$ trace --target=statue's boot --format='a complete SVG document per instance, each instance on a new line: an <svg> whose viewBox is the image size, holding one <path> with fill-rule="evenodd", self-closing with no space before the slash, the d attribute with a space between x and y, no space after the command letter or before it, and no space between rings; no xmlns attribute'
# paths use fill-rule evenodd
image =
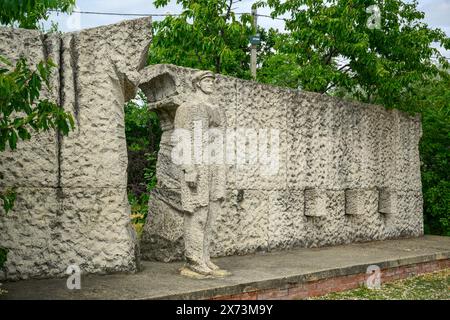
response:
<svg viewBox="0 0 450 320"><path fill-rule="evenodd" d="M213 272L206 264L201 265L197 264L186 264L185 266L180 269L180 274L187 277L195 279L209 279L214 277Z"/></svg>
<svg viewBox="0 0 450 320"><path fill-rule="evenodd" d="M230 276L231 274L232 273L228 271L220 268L220 267L216 265L209 260L206 263L206 264L212 271L212 275L216 277L221 277Z"/></svg>

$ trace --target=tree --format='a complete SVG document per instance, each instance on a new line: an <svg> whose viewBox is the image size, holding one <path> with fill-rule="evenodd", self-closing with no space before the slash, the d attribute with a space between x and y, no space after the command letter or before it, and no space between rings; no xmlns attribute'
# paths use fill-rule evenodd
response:
<svg viewBox="0 0 450 320"><path fill-rule="evenodd" d="M50 10L57 10L61 12L70 13L75 5L76 0L19 0L21 1L13 0L0 0L0 23L6 25L17 26L21 28L32 29L37 29L39 20L48 20L48 14Z"/></svg>
<svg viewBox="0 0 450 320"><path fill-rule="evenodd" d="M183 11L180 16L168 16L162 21L153 23L154 36L149 53L149 64L164 63L170 63L182 66L214 71L220 73L243 78L250 78L249 37L253 32L251 15L247 14L240 15L239 20L232 10L234 0L177 0L183 7ZM168 4L169 0L156 0L154 3L157 8Z"/></svg>
<svg viewBox="0 0 450 320"><path fill-rule="evenodd" d="M279 34L275 44L276 54L265 61L260 72L259 80L268 83L286 85L296 88L328 94L337 89L347 92L360 101L382 104L388 107L394 107L400 103L403 96L412 90L411 83L424 83L443 73L436 65L437 61L444 70L449 68L449 63L432 44L437 43L446 48L450 49L450 40L442 30L429 28L423 21L424 13L417 11L417 0L410 3L400 0L285 0L269 0L257 3L257 6L268 5L272 10L272 17L287 15L286 22L287 34ZM373 5L378 5L381 18L379 28L370 24L374 11L368 13L367 9Z"/></svg>

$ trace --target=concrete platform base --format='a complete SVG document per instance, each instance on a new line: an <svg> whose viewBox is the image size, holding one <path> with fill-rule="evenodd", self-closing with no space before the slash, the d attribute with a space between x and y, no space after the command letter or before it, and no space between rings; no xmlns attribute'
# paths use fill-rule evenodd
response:
<svg viewBox="0 0 450 320"><path fill-rule="evenodd" d="M226 278L197 280L186 278L178 274L182 263L173 263L143 262L144 270L137 274L89 275L81 276L81 290L68 290L66 283L67 279L31 280L4 283L0 288L9 292L0 295L0 299L292 299L354 288L364 283L369 275L365 273L369 265L377 265L381 270L381 283L407 277L412 275L430 272L450 267L450 237L425 236L420 238L382 241L313 249L297 249L288 251L244 256L237 256L214 259L214 263L232 272L232 276Z"/></svg>

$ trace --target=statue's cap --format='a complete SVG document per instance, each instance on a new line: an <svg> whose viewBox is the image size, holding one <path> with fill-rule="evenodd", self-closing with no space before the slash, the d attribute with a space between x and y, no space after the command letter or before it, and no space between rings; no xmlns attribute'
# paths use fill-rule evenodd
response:
<svg viewBox="0 0 450 320"><path fill-rule="evenodd" d="M193 87L196 88L196 85L203 80L203 79L208 77L215 78L215 76L213 72L209 71L198 71L193 75L192 80Z"/></svg>

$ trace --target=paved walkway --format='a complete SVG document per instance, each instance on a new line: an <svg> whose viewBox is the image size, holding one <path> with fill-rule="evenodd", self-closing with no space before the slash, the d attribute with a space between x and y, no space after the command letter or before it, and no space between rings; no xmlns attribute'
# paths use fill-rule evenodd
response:
<svg viewBox="0 0 450 320"><path fill-rule="evenodd" d="M0 295L0 299L198 299L221 295L237 294L254 288L261 289L277 288L290 283L310 281L331 277L365 272L368 265L377 264L381 269L450 258L450 237L426 236L420 238L382 241L345 245L332 247L308 249L303 248L280 252L242 256L236 256L213 259L217 264L232 272L232 276L222 279L192 280L180 276L177 271L183 263L172 263L144 262L144 270L136 274L90 275L82 276L82 289L71 291L66 288L66 279L31 280L3 283L2 288L8 290L7 294Z"/></svg>

